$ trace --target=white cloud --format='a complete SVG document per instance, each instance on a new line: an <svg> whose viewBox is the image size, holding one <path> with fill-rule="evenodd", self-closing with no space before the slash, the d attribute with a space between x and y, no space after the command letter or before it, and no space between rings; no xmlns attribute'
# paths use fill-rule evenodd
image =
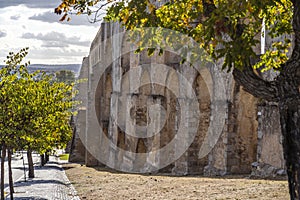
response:
<svg viewBox="0 0 300 200"><path fill-rule="evenodd" d="M0 38L4 37L8 36L7 35L6 31L2 30L0 30Z"/></svg>
<svg viewBox="0 0 300 200"><path fill-rule="evenodd" d="M3 8L11 6L17 6L21 4L22 4L29 8L53 8L53 9L59 5L61 1L59 0L1 0L0 3L0 8Z"/></svg>
<svg viewBox="0 0 300 200"><path fill-rule="evenodd" d="M53 31L45 34L40 33L36 34L30 33L24 33L22 36L22 38L27 39L34 39L39 40L43 42L42 47L55 47L56 44L58 48L59 47L69 47L69 45L84 46L88 47L90 44L90 42L88 41L82 41L79 36L78 38L77 36L68 37L63 33Z"/></svg>
<svg viewBox="0 0 300 200"><path fill-rule="evenodd" d="M69 49L65 50L61 48L35 48L33 49L29 49L29 52L27 60L30 60L32 64L44 64L45 55L47 55L47 59L49 60L48 64L77 64L82 62L83 57L88 55L88 51L86 51L79 49Z"/></svg>
<svg viewBox="0 0 300 200"><path fill-rule="evenodd" d="M15 20L21 19L19 18L21 17L18 13L17 15L11 16L10 19Z"/></svg>
<svg viewBox="0 0 300 200"><path fill-rule="evenodd" d="M38 6L38 1L48 2L53 0L41 0L37 1L29 0L7 0L5 4L10 1L16 5L18 1L23 2L27 2L26 6L23 5L13 6L3 8L3 0L0 0L0 49L2 49L0 55L0 62L4 61L9 51L16 52L25 47L29 47L29 52L28 59L30 59L31 63L48 64L58 64L81 63L84 56L88 55L90 44L94 38L98 30L96 26L87 22L87 25L72 25L72 26L59 23L49 23L51 17L44 20L41 19L37 20L31 18L34 16L39 17L46 13L50 14L55 7L45 8L33 8ZM40 7L46 6L44 4L39 6ZM82 24L82 21L76 23ZM56 17L60 16L52 15ZM75 18L74 19L73 18L75 24Z"/></svg>
<svg viewBox="0 0 300 200"><path fill-rule="evenodd" d="M58 41L46 41L48 42L44 42L41 46L41 47L54 48L64 48L69 47L69 45L64 43L62 43Z"/></svg>
<svg viewBox="0 0 300 200"><path fill-rule="evenodd" d="M81 25L96 26L94 27L99 26L99 22L97 23L90 23L87 16L85 15L73 15L71 16L71 20L69 21L66 20L62 22L59 21L62 16L60 15L55 14L53 11L48 11L43 13L32 15L34 16L30 16L29 19L52 23L57 23L69 25L74 25L76 26Z"/></svg>

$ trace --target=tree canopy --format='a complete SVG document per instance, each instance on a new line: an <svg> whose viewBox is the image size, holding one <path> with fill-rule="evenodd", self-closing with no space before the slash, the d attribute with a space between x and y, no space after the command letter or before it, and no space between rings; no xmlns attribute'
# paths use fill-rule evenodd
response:
<svg viewBox="0 0 300 200"><path fill-rule="evenodd" d="M41 153L56 146L63 145L71 138L72 131L69 125L69 120L72 113L72 107L76 104L73 100L75 93L72 88L72 84L66 85L65 83L52 81L53 77L38 71L31 74L27 69L28 63L22 65L21 61L27 54L27 50L23 49L18 53L10 53L6 62L6 66L0 70L1 87L0 100L0 107L1 111L0 120L1 141L6 144L18 149L30 149L38 151Z"/></svg>
<svg viewBox="0 0 300 200"><path fill-rule="evenodd" d="M62 70L58 71L55 73L56 81L60 82L64 82L64 83L69 85L75 82L75 73L73 71L67 70Z"/></svg>
<svg viewBox="0 0 300 200"><path fill-rule="evenodd" d="M163 27L182 32L193 38L203 48L215 58L225 58L223 68L229 68L236 67L241 69L246 65L250 65L250 58L255 58L257 54L254 49L260 42L260 38L263 22L267 31L266 34L273 38L281 36L285 38L279 42L274 42L271 47L265 54L261 56L262 60L253 67L261 67L268 69L274 68L280 70L282 66L287 60L287 52L291 42L289 35L292 33L292 2L288 0L268 0L264 1L250 0L244 0L240 1L234 0L194 0L162 1L122 0L120 1L108 1L110 5L107 11L106 20L121 21L127 29L133 29L143 27ZM82 1L64 0L62 4L56 9L57 13L64 12L67 14L75 10L78 14L83 13L88 13L94 6L99 4L103 5L103 1L97 0L93 1Z"/></svg>

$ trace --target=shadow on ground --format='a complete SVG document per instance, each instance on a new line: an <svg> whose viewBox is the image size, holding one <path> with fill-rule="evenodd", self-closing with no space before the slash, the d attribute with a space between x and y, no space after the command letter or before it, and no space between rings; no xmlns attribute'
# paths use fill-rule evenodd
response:
<svg viewBox="0 0 300 200"><path fill-rule="evenodd" d="M179 177L196 178L194 177L203 178L222 179L244 179L263 180L269 180L278 181L287 180L286 176L267 177L265 178L252 176L249 174L229 174L222 176L205 176L200 174L188 175L177 175L169 173L156 172L150 173L134 173L118 171L105 166L95 166L91 167L87 167L98 171L107 172L114 174L138 174L144 176L148 176L167 177ZM67 170L79 167L86 167L86 166L81 163L68 163L63 165L63 169L67 171Z"/></svg>
<svg viewBox="0 0 300 200"><path fill-rule="evenodd" d="M14 200L49 200L45 198L35 197L14 197ZM10 199L9 197L8 199Z"/></svg>

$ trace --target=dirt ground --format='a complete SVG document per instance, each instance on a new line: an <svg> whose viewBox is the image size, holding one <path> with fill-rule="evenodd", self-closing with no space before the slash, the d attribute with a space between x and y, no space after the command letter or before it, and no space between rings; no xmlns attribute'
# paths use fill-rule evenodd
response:
<svg viewBox="0 0 300 200"><path fill-rule="evenodd" d="M187 176L183 177L163 175L162 174L154 175L129 174L116 172L105 168L91 168L75 164L64 164L65 171L71 183L72 183L81 199L94 200L197 200L223 200L227 199L242 200L248 199L271 200L285 200L289 199L287 181L281 180L256 180L250 179L245 176L230 176L214 178L210 178L198 176Z"/></svg>

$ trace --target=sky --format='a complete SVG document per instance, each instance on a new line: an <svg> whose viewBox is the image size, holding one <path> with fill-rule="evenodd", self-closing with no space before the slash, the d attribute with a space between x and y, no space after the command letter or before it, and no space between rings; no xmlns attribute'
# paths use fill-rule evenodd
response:
<svg viewBox="0 0 300 200"><path fill-rule="evenodd" d="M4 62L9 52L17 52L22 48L29 47L29 53L25 60L26 61L30 61L31 64L81 64L83 58L89 54L90 45L96 34L100 26L100 23L93 24L88 21L88 17L84 15L78 16L72 14L70 22L59 22L60 16L54 14L54 9L60 2L60 0L0 0L0 65L6 64Z"/></svg>

